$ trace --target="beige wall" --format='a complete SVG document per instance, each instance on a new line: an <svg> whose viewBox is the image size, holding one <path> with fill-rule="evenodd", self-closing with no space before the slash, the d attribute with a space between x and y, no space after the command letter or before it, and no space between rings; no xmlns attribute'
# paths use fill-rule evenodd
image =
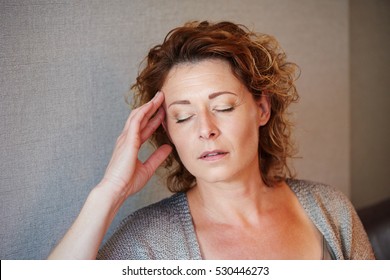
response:
<svg viewBox="0 0 390 280"><path fill-rule="evenodd" d="M351 127L352 131L351 144L352 153L351 158L352 200L356 207L363 207L390 197L390 185L387 177L390 171L390 71L390 1L382 0L369 1L359 0L353 0L350 4L350 20L351 24L350 33L350 44L351 98Z"/></svg>

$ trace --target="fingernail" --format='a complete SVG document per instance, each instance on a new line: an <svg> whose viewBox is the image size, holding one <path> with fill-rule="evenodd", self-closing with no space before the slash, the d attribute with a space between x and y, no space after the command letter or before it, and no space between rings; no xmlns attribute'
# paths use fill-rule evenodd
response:
<svg viewBox="0 0 390 280"><path fill-rule="evenodd" d="M155 94L154 98L157 98L160 94L161 96L161 91L159 91Z"/></svg>

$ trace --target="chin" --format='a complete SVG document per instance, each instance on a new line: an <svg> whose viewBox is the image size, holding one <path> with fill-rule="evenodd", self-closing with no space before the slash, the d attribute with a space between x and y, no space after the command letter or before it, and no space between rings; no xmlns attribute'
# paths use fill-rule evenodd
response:
<svg viewBox="0 0 390 280"><path fill-rule="evenodd" d="M197 173L201 176L195 176L197 180L197 181L201 181L209 183L213 183L228 182L233 180L233 176L231 176L235 173L231 170L223 170L225 171L219 170L210 170Z"/></svg>

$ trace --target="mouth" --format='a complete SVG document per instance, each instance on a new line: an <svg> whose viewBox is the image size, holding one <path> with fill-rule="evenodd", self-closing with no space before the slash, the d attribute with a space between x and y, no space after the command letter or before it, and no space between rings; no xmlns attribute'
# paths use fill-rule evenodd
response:
<svg viewBox="0 0 390 280"><path fill-rule="evenodd" d="M228 154L227 152L219 150L215 150L213 151L207 151L201 154L198 159L211 160L217 159L221 158L227 154Z"/></svg>

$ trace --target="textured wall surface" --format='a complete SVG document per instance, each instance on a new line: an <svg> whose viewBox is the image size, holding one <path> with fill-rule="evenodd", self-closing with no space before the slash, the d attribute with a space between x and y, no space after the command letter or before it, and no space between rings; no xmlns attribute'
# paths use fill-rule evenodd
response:
<svg viewBox="0 0 390 280"><path fill-rule="evenodd" d="M336 186L346 193L350 192L349 164L350 138L349 127L350 115L349 96L348 1L275 0L213 1L204 0L190 1L173 0L169 1L60 1L52 0L10 1L0 0L0 230L0 259L44 259L73 221L92 187L101 179L116 139L129 113L123 98L137 73L138 66L148 49L161 41L170 29L187 21L197 19L220 20L224 19L243 23L258 31L276 35L292 61L301 66L302 74L298 84L302 101L292 109L297 126L296 136L302 159L295 160L298 177L325 182ZM110 230L109 235L120 220L131 211L168 195L158 178L154 178L147 188L126 203Z"/></svg>
<svg viewBox="0 0 390 280"><path fill-rule="evenodd" d="M352 187L351 198L356 207L364 207L390 197L390 186L388 179L390 168L390 110L390 74L389 70L390 60L390 1L382 0L369 1L359 0L352 0L351 5L350 19L351 25L350 29L351 63L351 108L352 128L351 144L352 152L351 163Z"/></svg>

